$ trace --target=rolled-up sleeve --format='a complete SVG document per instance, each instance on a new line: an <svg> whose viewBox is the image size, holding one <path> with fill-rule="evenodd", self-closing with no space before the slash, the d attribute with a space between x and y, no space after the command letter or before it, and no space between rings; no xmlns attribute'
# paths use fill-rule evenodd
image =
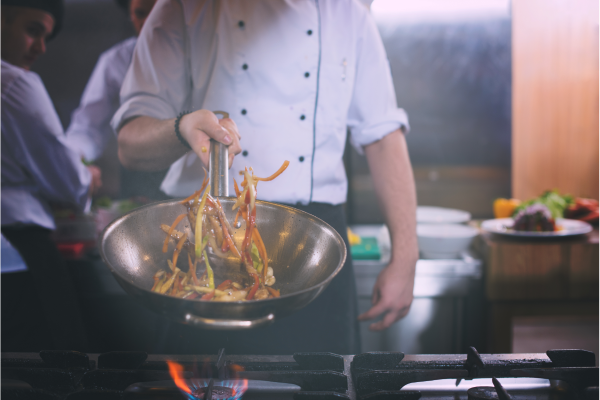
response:
<svg viewBox="0 0 600 400"><path fill-rule="evenodd" d="M159 0L146 21L138 39L131 63L122 86L120 94L121 105L111 121L111 125L116 132L120 129L124 122L133 117L142 116L148 116L160 119L167 119L176 116L183 108L186 102L190 87L189 61L186 54L187 39L185 35L186 29L182 5L178 0Z"/></svg>
<svg viewBox="0 0 600 400"><path fill-rule="evenodd" d="M361 27L362 31L358 42L356 72L356 78L347 120L351 135L351 143L361 154L363 147L381 139L388 134L400 128L405 132L409 131L409 126L407 114L403 109L398 107L388 59L380 36L374 21L370 15L366 14Z"/></svg>

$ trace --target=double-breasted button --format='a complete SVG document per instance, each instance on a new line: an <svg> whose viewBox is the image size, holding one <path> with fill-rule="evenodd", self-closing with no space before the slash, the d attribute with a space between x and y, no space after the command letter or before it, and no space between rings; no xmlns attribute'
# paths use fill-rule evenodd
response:
<svg viewBox="0 0 600 400"><path fill-rule="evenodd" d="M248 155L248 151L246 150L245 149L242 153L242 155L246 157Z"/></svg>
<svg viewBox="0 0 600 400"><path fill-rule="evenodd" d="M309 72L305 72L304 76L306 77L304 78L307 78L311 75L310 74Z"/></svg>
<svg viewBox="0 0 600 400"><path fill-rule="evenodd" d="M313 31L312 30L308 30L307 33L307 35L310 35L308 36L312 35Z"/></svg>
<svg viewBox="0 0 600 400"><path fill-rule="evenodd" d="M305 118L305 115L301 115L300 118L300 120L305 120L306 116Z"/></svg>
<svg viewBox="0 0 600 400"><path fill-rule="evenodd" d="M248 66L245 62L242 66L243 71L244 70L247 70L248 68Z"/></svg>
<svg viewBox="0 0 600 400"><path fill-rule="evenodd" d="M242 109L241 112L242 115L246 115L247 114L247 110L246 109Z"/></svg>
<svg viewBox="0 0 600 400"><path fill-rule="evenodd" d="M299 159L300 162L303 162L305 160L304 156L300 156Z"/></svg>
<svg viewBox="0 0 600 400"><path fill-rule="evenodd" d="M240 28L244 28L245 26L245 24L243 20L240 20L238 23L238 27Z"/></svg>

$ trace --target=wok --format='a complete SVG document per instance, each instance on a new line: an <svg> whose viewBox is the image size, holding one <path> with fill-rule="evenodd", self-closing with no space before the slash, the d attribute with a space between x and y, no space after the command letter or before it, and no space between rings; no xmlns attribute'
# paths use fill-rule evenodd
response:
<svg viewBox="0 0 600 400"><path fill-rule="evenodd" d="M168 200L140 207L115 220L105 228L99 239L99 247L102 258L123 289L151 309L174 320L206 329L242 329L265 325L301 309L312 301L322 292L341 269L346 257L346 248L340 235L325 222L305 212L286 206L263 201L256 201L257 212L256 223L263 239L276 281L273 287L281 291L281 297L261 300L230 302L217 302L183 299L152 292L154 274L160 269L167 269L167 259L172 258L175 245L172 240L167 253L161 252L165 234L160 227L161 223L170 225L177 216L188 210L177 200ZM250 279L240 261L233 256L220 259L209 250L208 257L215 274L216 285L226 279L247 283ZM231 210L235 197L219 197L228 220L232 223L236 212ZM193 229L185 218L175 229L185 232L194 241ZM244 237L245 227L244 223L238 228L234 227L234 241L239 246ZM187 256L184 250L179 258L178 267L187 272Z"/></svg>

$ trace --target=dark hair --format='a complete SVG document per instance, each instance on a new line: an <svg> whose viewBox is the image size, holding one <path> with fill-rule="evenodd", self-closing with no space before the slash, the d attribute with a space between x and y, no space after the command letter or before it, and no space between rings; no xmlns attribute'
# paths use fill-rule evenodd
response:
<svg viewBox="0 0 600 400"><path fill-rule="evenodd" d="M52 32L48 38L49 40L55 37L61 29L64 16L64 0L2 0L2 6L8 6L39 9L49 13L53 16L55 24Z"/></svg>

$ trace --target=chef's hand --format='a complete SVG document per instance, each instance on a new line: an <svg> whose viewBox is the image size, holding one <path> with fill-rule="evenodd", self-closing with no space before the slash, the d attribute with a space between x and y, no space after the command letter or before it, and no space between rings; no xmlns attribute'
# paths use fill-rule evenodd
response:
<svg viewBox="0 0 600 400"><path fill-rule="evenodd" d="M219 119L215 114L207 110L198 110L182 117L179 124L179 129L182 136L189 144L207 168L209 164L210 138L228 146L229 162L229 167L231 167L234 157L241 152L241 147L239 142L241 138L236 125L232 119L228 118Z"/></svg>
<svg viewBox="0 0 600 400"><path fill-rule="evenodd" d="M413 298L414 274L417 257L413 257L408 259L392 262L379 274L373 290L372 299L372 308L358 317L359 321L371 320L383 315L383 318L379 321L370 325L369 329L373 331L378 331L383 330L389 327L394 323L408 314Z"/></svg>

